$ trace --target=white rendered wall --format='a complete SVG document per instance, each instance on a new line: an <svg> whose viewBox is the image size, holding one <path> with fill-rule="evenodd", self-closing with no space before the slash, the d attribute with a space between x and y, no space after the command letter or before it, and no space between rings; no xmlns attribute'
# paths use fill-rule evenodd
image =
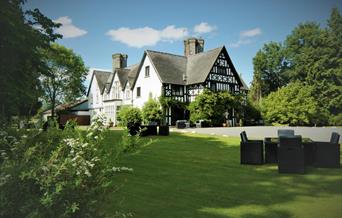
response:
<svg viewBox="0 0 342 218"><path fill-rule="evenodd" d="M161 92L162 84L156 72L154 67L151 62L147 54L143 64L141 68L133 90L133 106L136 107L142 108L145 102L151 97L156 99L157 98L161 95ZM149 72L150 76L149 77L145 77L145 68L146 66L150 66ZM141 87L141 96L137 97L137 87Z"/></svg>
<svg viewBox="0 0 342 218"><path fill-rule="evenodd" d="M113 81L110 88L109 93L107 100L110 100L108 101L104 101L103 104L104 114L106 118L107 123L111 121L115 124L113 125L117 125L117 118L118 106L120 107L122 104L122 99L123 95L121 86L119 80L117 72L114 76ZM116 92L120 94L118 96L116 93Z"/></svg>
<svg viewBox="0 0 342 218"><path fill-rule="evenodd" d="M92 81L88 98L88 106L91 120L95 115L96 115L103 112L103 98L99 89L96 77L94 76Z"/></svg>
<svg viewBox="0 0 342 218"><path fill-rule="evenodd" d="M132 93L131 88L129 83L127 81L127 83L124 90L122 92L123 101L122 102L123 105L132 105Z"/></svg>

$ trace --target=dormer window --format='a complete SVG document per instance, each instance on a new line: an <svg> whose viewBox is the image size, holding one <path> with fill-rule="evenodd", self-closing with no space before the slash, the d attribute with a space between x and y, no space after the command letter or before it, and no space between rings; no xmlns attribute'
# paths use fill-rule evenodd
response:
<svg viewBox="0 0 342 218"><path fill-rule="evenodd" d="M145 69L145 77L149 77L150 75L150 66L146 66Z"/></svg>

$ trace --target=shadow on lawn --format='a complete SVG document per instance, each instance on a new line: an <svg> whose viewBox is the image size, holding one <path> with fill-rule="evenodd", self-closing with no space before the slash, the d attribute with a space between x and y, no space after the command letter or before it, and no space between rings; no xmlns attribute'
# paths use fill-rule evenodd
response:
<svg viewBox="0 0 342 218"><path fill-rule="evenodd" d="M109 214L117 210L134 212L135 217L262 217L287 217L295 215L290 211L276 206L297 200L301 197L328 197L332 195L342 195L341 169L310 169L306 175L279 174L276 165L264 165L258 166L240 165L239 139L235 138L221 137L214 137L203 135L189 135L173 133L170 137L150 137L145 140L153 140L149 145L142 148L134 154L127 155L120 161L122 165L134 168L134 174L118 176L117 183L125 183L124 187L110 197L105 209ZM125 199L124 201L118 200L118 196Z"/></svg>

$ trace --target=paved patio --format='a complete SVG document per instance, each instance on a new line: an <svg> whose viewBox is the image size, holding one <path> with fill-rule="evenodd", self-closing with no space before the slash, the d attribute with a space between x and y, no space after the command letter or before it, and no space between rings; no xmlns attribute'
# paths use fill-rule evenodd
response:
<svg viewBox="0 0 342 218"><path fill-rule="evenodd" d="M277 129L293 129L296 135L301 135L304 137L310 138L316 141L329 141L331 136L331 132L336 132L342 136L342 127L288 127L284 126L280 127L268 126L251 126L249 127L226 127L204 128L194 128L180 129L172 128L171 131L195 133L207 134L229 136L235 136L240 137L239 133L245 130L249 138L262 139L266 137L273 137L277 136ZM342 140L340 137L340 143Z"/></svg>

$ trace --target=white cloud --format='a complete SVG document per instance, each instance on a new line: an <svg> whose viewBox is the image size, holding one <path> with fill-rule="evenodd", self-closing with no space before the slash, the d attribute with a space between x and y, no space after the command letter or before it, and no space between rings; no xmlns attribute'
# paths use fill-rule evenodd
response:
<svg viewBox="0 0 342 218"><path fill-rule="evenodd" d="M254 37L262 34L262 33L261 29L257 27L257 28L252 29L243 31L240 33L240 37Z"/></svg>
<svg viewBox="0 0 342 218"><path fill-rule="evenodd" d="M203 33L207 33L212 32L215 30L216 30L216 26L212 26L205 22L203 22L197 25L195 25L194 30L195 33L199 33L199 34Z"/></svg>
<svg viewBox="0 0 342 218"><path fill-rule="evenodd" d="M149 27L137 28L133 29L125 27L109 30L106 34L114 41L118 41L127 45L131 47L135 47L140 48L146 46L152 46L157 44L160 40L170 41L182 39L188 35L188 31L187 28L176 28L173 24L163 29L159 30Z"/></svg>
<svg viewBox="0 0 342 218"><path fill-rule="evenodd" d="M231 43L230 42L229 47L236 48L242 45L244 45L252 43L255 40L251 40L255 37L262 34L262 30L258 27L257 28L241 31L240 34L239 40L233 43Z"/></svg>
<svg viewBox="0 0 342 218"><path fill-rule="evenodd" d="M168 26L161 31L161 37L162 39L171 40L177 40L182 39L188 35L188 29L183 27L177 28L176 29L174 25L169 25L171 26Z"/></svg>
<svg viewBox="0 0 342 218"><path fill-rule="evenodd" d="M237 48L238 47L241 45L244 45L252 43L252 40L248 39L239 39L238 41L233 43L229 44L229 47Z"/></svg>
<svg viewBox="0 0 342 218"><path fill-rule="evenodd" d="M88 31L79 28L75 26L72 24L72 20L67 16L59 17L59 18L53 21L56 23L60 23L63 25L57 29L56 32L64 36L62 37L64 38L73 38L82 36L88 33L86 32Z"/></svg>

